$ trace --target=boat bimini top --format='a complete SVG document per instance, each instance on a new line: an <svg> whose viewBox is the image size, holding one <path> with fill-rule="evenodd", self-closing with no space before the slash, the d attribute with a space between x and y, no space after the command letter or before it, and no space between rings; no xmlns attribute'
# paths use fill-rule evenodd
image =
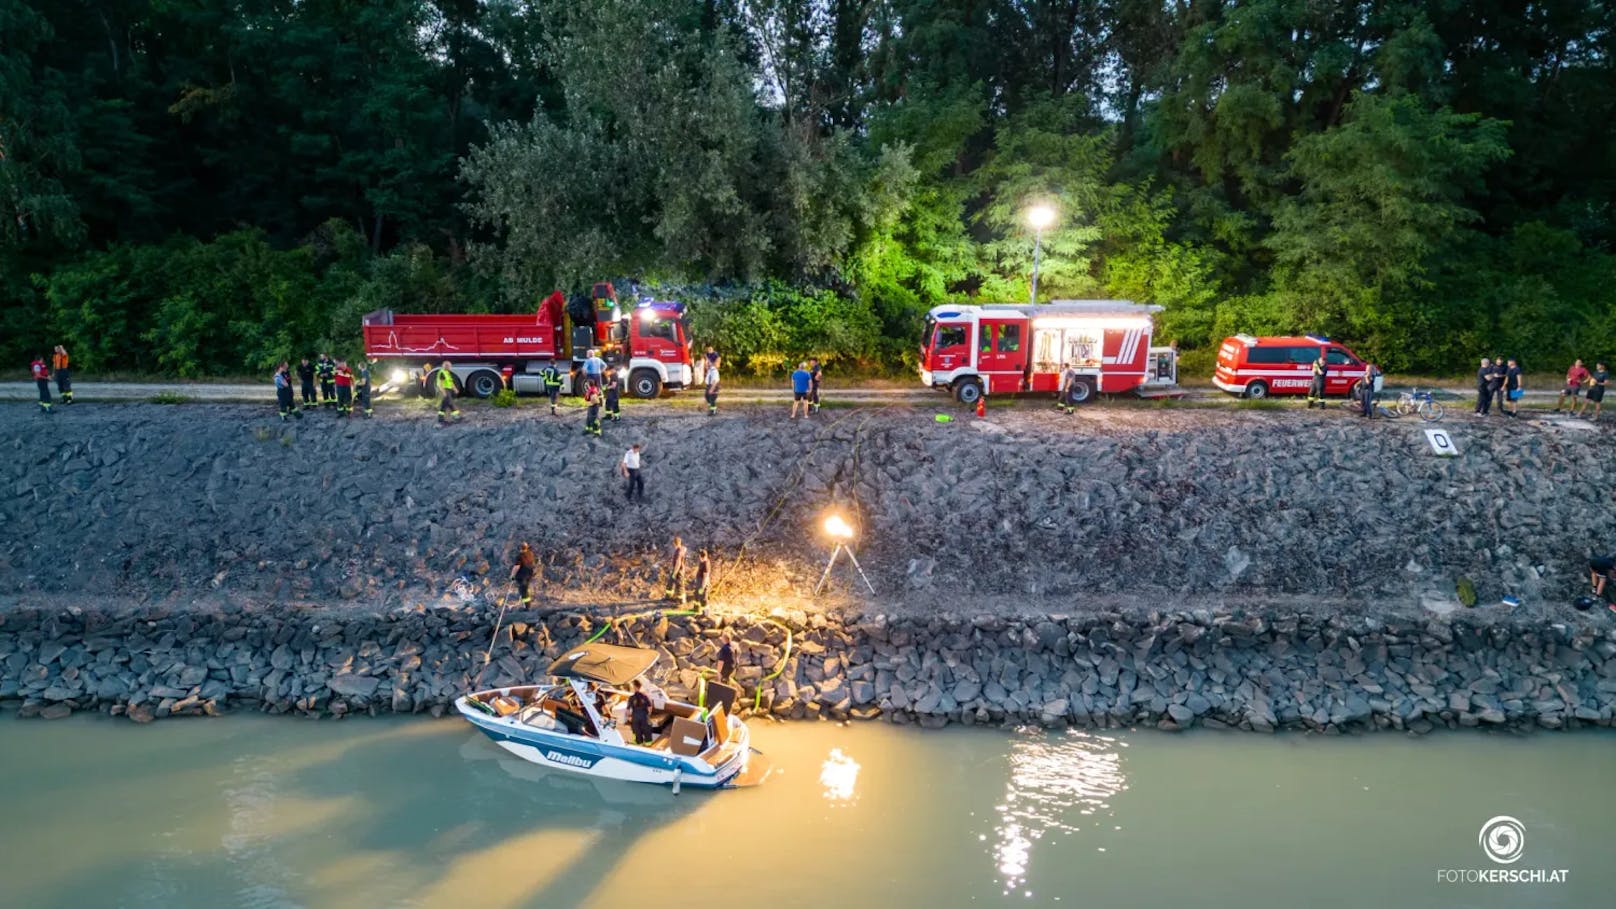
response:
<svg viewBox="0 0 1616 909"><path fill-rule="evenodd" d="M622 688L648 671L658 661L658 653L654 650L597 643L588 643L572 649L551 664L547 672L549 676L565 679L591 681L617 688Z"/></svg>

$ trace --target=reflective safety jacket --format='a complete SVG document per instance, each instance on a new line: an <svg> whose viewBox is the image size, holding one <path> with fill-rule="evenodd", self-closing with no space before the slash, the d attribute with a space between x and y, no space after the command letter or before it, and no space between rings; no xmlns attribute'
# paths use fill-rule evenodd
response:
<svg viewBox="0 0 1616 909"><path fill-rule="evenodd" d="M560 372L554 365L544 368L541 373L542 379L546 387L559 387L563 384Z"/></svg>
<svg viewBox="0 0 1616 909"><path fill-rule="evenodd" d="M64 352L60 353L54 353L52 357L52 369L58 371L70 368L70 357Z"/></svg>
<svg viewBox="0 0 1616 909"><path fill-rule="evenodd" d="M335 364L328 360L321 360L316 366L316 370L319 376L322 381L330 381L334 378L335 372Z"/></svg>
<svg viewBox="0 0 1616 909"><path fill-rule="evenodd" d="M439 369L437 377L437 383L440 389L444 391L453 391L455 387L455 379L451 371L443 369Z"/></svg>

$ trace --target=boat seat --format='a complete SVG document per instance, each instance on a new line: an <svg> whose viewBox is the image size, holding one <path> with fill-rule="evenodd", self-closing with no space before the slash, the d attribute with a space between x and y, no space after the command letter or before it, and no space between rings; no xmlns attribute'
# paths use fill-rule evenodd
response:
<svg viewBox="0 0 1616 909"><path fill-rule="evenodd" d="M555 717L565 728L567 732L577 735L591 736L589 720L582 714L564 707L555 709Z"/></svg>

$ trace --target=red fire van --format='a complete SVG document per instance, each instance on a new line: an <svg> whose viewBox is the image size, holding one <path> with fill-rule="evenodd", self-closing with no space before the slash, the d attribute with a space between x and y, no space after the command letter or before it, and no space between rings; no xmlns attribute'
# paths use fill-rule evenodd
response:
<svg viewBox="0 0 1616 909"><path fill-rule="evenodd" d="M1315 335L1262 337L1241 334L1224 339L1219 349L1213 384L1224 391L1254 399L1275 395L1306 395L1312 380L1311 365L1323 348L1329 366L1326 382L1326 394L1346 396L1366 372L1366 363L1349 349L1324 337Z"/></svg>

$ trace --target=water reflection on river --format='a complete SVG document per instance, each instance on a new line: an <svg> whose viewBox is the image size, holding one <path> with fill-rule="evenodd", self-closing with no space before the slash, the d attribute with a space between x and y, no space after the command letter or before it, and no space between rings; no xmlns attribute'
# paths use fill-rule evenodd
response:
<svg viewBox="0 0 1616 909"><path fill-rule="evenodd" d="M309 721L243 717L138 726L79 717L59 723L0 721L0 907L571 907L909 907L1065 905L1420 906L1609 905L1616 808L1609 784L1616 762L1616 737L1606 734L1336 738L913 730L884 725L764 724L753 734L779 770L759 789L712 794L603 782L538 769L507 755L455 721ZM1566 885L1447 885L1436 882L1437 869L1490 867L1476 845L1480 823L1497 814L1513 814L1527 829L1523 867L1568 868Z"/></svg>

